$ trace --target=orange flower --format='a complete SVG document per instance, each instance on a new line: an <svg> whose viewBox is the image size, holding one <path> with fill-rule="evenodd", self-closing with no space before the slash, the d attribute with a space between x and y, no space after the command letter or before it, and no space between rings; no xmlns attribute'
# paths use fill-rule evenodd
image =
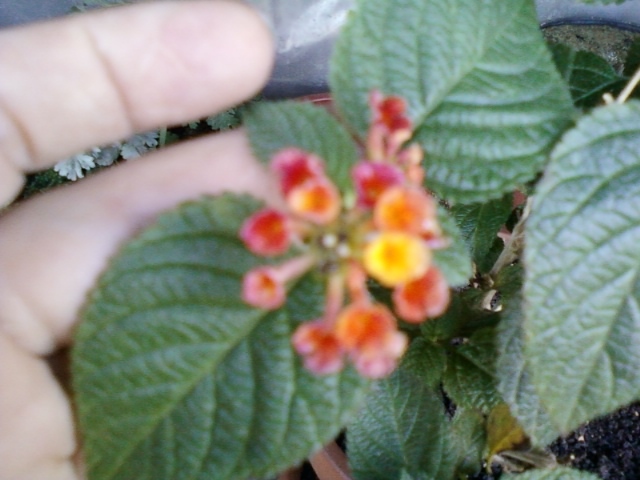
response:
<svg viewBox="0 0 640 480"><path fill-rule="evenodd" d="M374 208L374 225L381 230L400 231L421 235L426 228L431 228L432 223L436 220L437 213L435 201L421 189L410 187L396 186L386 190L379 199Z"/></svg>
<svg viewBox="0 0 640 480"><path fill-rule="evenodd" d="M432 257L431 251L419 236L401 232L384 232L379 235L365 247L363 255L363 264L367 273L386 286L394 286L412 281L422 276L428 269L431 263Z"/></svg>
<svg viewBox="0 0 640 480"><path fill-rule="evenodd" d="M285 303L288 283L315 266L327 281L323 318L300 324L292 337L292 346L303 359L306 368L317 374L328 374L340 371L346 357L364 377L381 378L392 372L407 346L407 337L397 329L396 319L387 307L372 302L367 283L368 275L385 286L394 288L392 298L397 315L409 322L418 323L429 317L442 315L448 304L450 293L446 281L438 269L432 266L432 249L446 246L437 218L437 203L423 188L423 149L417 144L404 145L412 136L412 123L407 114L408 106L402 98L373 91L370 96L372 119L366 145L366 160L359 162L351 171L356 202L347 201L343 206L340 192L325 173L323 161L312 153L293 147L280 150L272 158L271 167L278 179L287 207L285 214L268 208L254 214L244 222L239 235L249 250L258 255L269 256L283 254L293 244L304 250L304 254L278 265L255 268L245 274L241 297L250 305L265 309L276 309ZM347 294L351 303L344 307Z"/></svg>
<svg viewBox="0 0 640 480"><path fill-rule="evenodd" d="M244 222L240 232L240 237L251 252L257 255L268 256L278 255L286 252L290 245L291 237L291 232L290 223L286 215L273 209L266 208L255 213Z"/></svg>
<svg viewBox="0 0 640 480"><path fill-rule="evenodd" d="M318 177L309 180L293 189L289 193L286 200L291 212L313 223L320 225L326 225L336 220L340 212L341 206L340 197L337 188L328 180L323 177Z"/></svg>
<svg viewBox="0 0 640 480"><path fill-rule="evenodd" d="M335 333L337 338L340 343L349 352L378 347L384 343L384 339L388 332L396 330L396 322L391 312L383 304L375 304L368 302L359 302L348 305L339 315L336 321Z"/></svg>
<svg viewBox="0 0 640 480"><path fill-rule="evenodd" d="M422 322L428 318L433 318L442 315L446 310L449 304L450 298L450 291L446 280L438 268L432 266L423 277L403 285L397 286L392 295L395 310L399 317L408 322L413 323L418 323Z"/></svg>
<svg viewBox="0 0 640 480"><path fill-rule="evenodd" d="M335 334L337 339L352 359L357 370L364 376L371 378L380 378L389 374L395 367L399 359L405 351L407 344L406 336L396 330L396 323L392 314L384 305L365 302L358 302L347 306L341 313L336 321Z"/></svg>
<svg viewBox="0 0 640 480"><path fill-rule="evenodd" d="M270 164L271 168L276 174L279 179L282 193L286 196L294 189L304 184L309 180L319 177L324 177L324 166L322 160L317 156L303 150L294 147L282 149L274 155Z"/></svg>
<svg viewBox="0 0 640 480"><path fill-rule="evenodd" d="M362 207L369 208L373 207L380 196L390 187L401 184L404 180L403 172L397 166L386 163L364 161L356 164L352 171L352 176L357 196L357 204Z"/></svg>
<svg viewBox="0 0 640 480"><path fill-rule="evenodd" d="M373 349L373 348L355 352L351 355L355 368L364 376L368 378L375 379L383 378L392 373L407 348L408 342L406 335L395 330L388 332L379 348Z"/></svg>
<svg viewBox="0 0 640 480"><path fill-rule="evenodd" d="M334 333L327 325L322 319L305 323L299 326L293 336L292 341L294 348L304 359L305 367L316 374L330 374L340 371L343 367L343 350Z"/></svg>

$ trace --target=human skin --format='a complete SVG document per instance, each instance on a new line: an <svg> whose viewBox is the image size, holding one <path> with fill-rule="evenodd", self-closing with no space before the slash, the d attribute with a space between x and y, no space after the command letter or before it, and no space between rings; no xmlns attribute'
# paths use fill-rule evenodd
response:
<svg viewBox="0 0 640 480"><path fill-rule="evenodd" d="M271 35L256 14L241 4L225 1L194 1L180 0L110 9L39 24L0 31L0 205L8 205L20 190L26 173L48 168L59 160L87 148L121 139L134 133L193 120L228 108L256 94L267 80L274 59ZM158 213L186 200L224 191L246 192L270 202L271 178L251 154L244 132L236 131L206 137L172 146L4 209L0 214L0 478L4 480L79 480L83 477L72 409L64 391L48 367L45 357L70 344L83 300L109 259L126 239L154 220Z"/></svg>

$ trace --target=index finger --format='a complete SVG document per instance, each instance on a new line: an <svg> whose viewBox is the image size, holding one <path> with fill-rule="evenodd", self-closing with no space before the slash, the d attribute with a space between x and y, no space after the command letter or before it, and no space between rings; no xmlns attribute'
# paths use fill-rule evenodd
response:
<svg viewBox="0 0 640 480"><path fill-rule="evenodd" d="M255 94L267 79L273 58L271 38L265 26L249 8L237 2L225 1L181 1L136 5L69 17L52 22L1 31L0 36L0 191L0 204L8 193L16 194L22 183L22 173L46 167L65 157L91 146L102 144L139 132L204 116L237 104Z"/></svg>

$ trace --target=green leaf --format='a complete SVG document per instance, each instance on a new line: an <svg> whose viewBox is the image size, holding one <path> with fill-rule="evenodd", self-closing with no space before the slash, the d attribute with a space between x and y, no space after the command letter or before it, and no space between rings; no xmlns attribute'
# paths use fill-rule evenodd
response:
<svg viewBox="0 0 640 480"><path fill-rule="evenodd" d="M499 231L509 217L513 207L513 194L507 194L500 199L492 200L487 202L463 205L457 205L452 208L452 213L460 229L474 261L482 272L490 270L493 263L485 261L493 246Z"/></svg>
<svg viewBox="0 0 640 480"><path fill-rule="evenodd" d="M300 321L316 317L322 310L322 284L309 275L292 287L285 308L274 312L251 309L238 298L243 274L264 261L249 254L236 237L242 220L258 207L257 202L231 195L185 204L176 211L165 214L117 255L92 294L77 332L73 360L74 384L90 480L199 478L218 479L260 477L275 473L308 456L336 435L363 399L366 384L351 368L333 376L317 377L305 370L290 345L291 332Z"/></svg>
<svg viewBox="0 0 640 480"><path fill-rule="evenodd" d="M575 105L584 108L593 107L602 102L603 93L609 92L614 93L618 91L624 86L625 78L617 74L613 67L603 58L591 52L579 51L562 44L551 44L550 49L559 72L569 86Z"/></svg>
<svg viewBox="0 0 640 480"><path fill-rule="evenodd" d="M403 357L401 368L421 379L429 387L436 388L440 384L446 363L446 353L443 347L422 337L417 337L411 344L408 350Z"/></svg>
<svg viewBox="0 0 640 480"><path fill-rule="evenodd" d="M457 473L470 475L479 471L482 464L482 458L486 448L486 441L485 420L483 415L472 409L468 409L457 407L454 417L451 423L451 432L453 448L457 451L458 461Z"/></svg>
<svg viewBox="0 0 640 480"><path fill-rule="evenodd" d="M494 326L499 320L499 316L495 313L484 310L480 307L481 301L478 297L485 297L485 292L473 288L459 292L453 291L450 305L446 313L440 317L424 322L420 327L421 333L426 339L435 343L446 344L458 342L461 338L470 336L478 330Z"/></svg>
<svg viewBox="0 0 640 480"><path fill-rule="evenodd" d="M553 470L531 470L517 475L507 474L502 477L503 480L599 480L599 477L591 473L564 467L560 467Z"/></svg>
<svg viewBox="0 0 640 480"><path fill-rule="evenodd" d="M274 153L284 148L293 146L316 154L324 159L327 173L342 191L351 189L350 169L358 159L358 153L350 135L326 109L312 104L292 101L283 102L260 102L248 107L244 117L244 124L247 129L252 147L257 156L264 162L269 162Z"/></svg>
<svg viewBox="0 0 640 480"><path fill-rule="evenodd" d="M212 130L217 131L222 131L234 128L238 126L242 123L239 112L237 108L233 108L226 111L220 113L216 115L211 116L206 119L206 122Z"/></svg>
<svg viewBox="0 0 640 480"><path fill-rule="evenodd" d="M632 77L635 72L640 68L640 38L636 38L632 43L628 49L623 70L623 74L628 77Z"/></svg>
<svg viewBox="0 0 640 480"><path fill-rule="evenodd" d="M455 404L465 407L474 408L487 412L502 400L496 389L495 368L495 328L483 328L473 333L470 337L461 339L451 347L443 380L443 386L447 394L451 397Z"/></svg>
<svg viewBox="0 0 640 480"><path fill-rule="evenodd" d="M445 414L441 397L418 377L402 369L398 369L390 378L377 383L367 398L365 406L347 430L348 457L355 480L399 480L403 478L422 479L451 479L455 470L455 455L452 455L448 433L448 421Z"/></svg>
<svg viewBox="0 0 640 480"><path fill-rule="evenodd" d="M438 213L438 218L444 237L448 240L449 244L447 248L433 251L434 264L441 270L449 285L454 286L461 286L466 285L473 274L473 268L469 253L462 235L455 221L445 208L439 206Z"/></svg>
<svg viewBox="0 0 640 480"><path fill-rule="evenodd" d="M357 12L350 17L336 45L331 64L330 83L336 105L343 116L363 138L370 120L367 98L371 89L380 89L383 93L400 95L407 99L417 130L415 138L426 150L427 186L451 202L469 203L498 198L534 177L543 166L553 144L568 125L572 112L570 95L558 74L540 33L533 0L447 0L368 0L359 2Z"/></svg>
<svg viewBox="0 0 640 480"><path fill-rule="evenodd" d="M524 290L525 314L526 361L531 368L534 385L554 424L564 433L596 416L610 412L640 397L640 280L640 102L632 101L624 105L615 104L595 110L566 135L553 154L550 166L539 186L527 227L527 246L524 263L528 266Z"/></svg>
<svg viewBox="0 0 640 480"><path fill-rule="evenodd" d="M527 434L534 446L546 446L558 436L559 432L554 428L546 411L542 405L532 382L530 372L524 357L523 322L524 316L522 310L520 295L506 300L502 319L498 326L496 339L498 356L496 367L498 382L497 388L503 399L509 406L511 413L518 421Z"/></svg>

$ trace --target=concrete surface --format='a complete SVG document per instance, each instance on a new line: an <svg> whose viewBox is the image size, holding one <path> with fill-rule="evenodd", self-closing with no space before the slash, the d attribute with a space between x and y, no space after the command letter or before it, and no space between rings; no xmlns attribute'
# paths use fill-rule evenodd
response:
<svg viewBox="0 0 640 480"><path fill-rule="evenodd" d="M68 13L74 4L74 0L0 0L0 27L3 27L16 24L20 24L43 19Z"/></svg>

